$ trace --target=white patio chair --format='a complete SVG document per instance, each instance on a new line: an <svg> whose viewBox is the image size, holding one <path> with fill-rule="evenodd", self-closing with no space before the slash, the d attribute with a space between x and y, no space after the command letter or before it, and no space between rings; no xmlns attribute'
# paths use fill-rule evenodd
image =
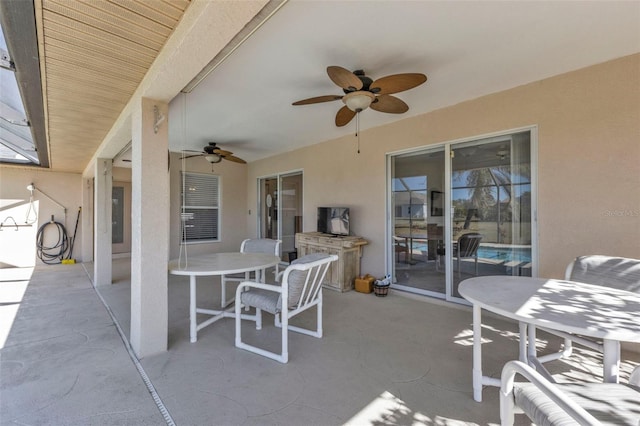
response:
<svg viewBox="0 0 640 426"><path fill-rule="evenodd" d="M331 263L338 260L338 256L322 253L313 253L294 260L285 270L282 276L282 285L276 285L246 281L241 283L236 290L235 321L236 330L235 339L236 347L247 350L283 363L288 363L288 331L293 331L315 337L321 338L323 333L322 324L322 283ZM277 353L253 346L242 341L241 326L241 319L249 319L256 322L256 329L260 330L262 326L262 310L276 315L276 326L281 327L281 353ZM289 319L315 306L317 310L316 330L312 330L290 325ZM242 307L255 307L255 315L241 314Z"/></svg>
<svg viewBox="0 0 640 426"><path fill-rule="evenodd" d="M280 252L281 240L265 239L246 239L241 243L240 250L241 253L265 253L280 256ZM240 282L251 279L249 271L243 274L227 275L221 276L221 307L226 307L236 299L234 298L227 300L226 297L226 284L229 282ZM260 277L256 271L254 279L261 282L265 280L266 276L265 270L260 270ZM277 264L274 272L277 279L280 267Z"/></svg>
<svg viewBox="0 0 640 426"><path fill-rule="evenodd" d="M635 368L628 385L613 383L571 383L555 384L550 382L531 367L520 361L508 361L502 371L500 397L500 417L502 426L511 426L514 422L516 410L525 414L537 425L638 425L640 420L639 406L640 396L640 367ZM515 382L516 373L525 378L527 382Z"/></svg>
<svg viewBox="0 0 640 426"><path fill-rule="evenodd" d="M564 279L578 282L640 293L640 260L636 259L598 255L579 256L567 266ZM551 334L564 338L564 345L561 351L540 357L536 360L542 363L570 356L573 348L572 344L576 343L594 350L603 353L603 346L602 342L566 332L537 327Z"/></svg>

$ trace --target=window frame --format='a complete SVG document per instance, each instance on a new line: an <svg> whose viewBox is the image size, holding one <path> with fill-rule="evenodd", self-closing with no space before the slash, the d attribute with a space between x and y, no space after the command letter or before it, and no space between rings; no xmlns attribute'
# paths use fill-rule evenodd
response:
<svg viewBox="0 0 640 426"><path fill-rule="evenodd" d="M204 173L181 171L181 192L180 219L180 244L185 245L220 242L221 240L221 224L222 208L221 204L222 196L221 192L222 186L222 178L220 175ZM189 238L184 234L188 231L186 226L189 219L185 219L186 215L192 215L193 210L208 210L216 212L213 227L215 235L210 238L203 237L194 239L194 237ZM211 198L213 205L201 204L187 204L187 197L185 197L185 192L187 184L194 184L197 182L188 182L189 177L199 180L199 184L210 184L201 191L213 190L214 194Z"/></svg>

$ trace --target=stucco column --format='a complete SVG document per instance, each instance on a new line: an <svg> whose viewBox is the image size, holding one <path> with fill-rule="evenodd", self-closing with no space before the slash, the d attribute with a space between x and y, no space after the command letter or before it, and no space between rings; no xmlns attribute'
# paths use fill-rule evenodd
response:
<svg viewBox="0 0 640 426"><path fill-rule="evenodd" d="M112 281L112 231L111 227L112 215L112 159L98 158L95 163L94 200L94 222L95 226L94 245L94 283L96 286L105 285L110 285Z"/></svg>
<svg viewBox="0 0 640 426"><path fill-rule="evenodd" d="M82 212L80 221L81 247L81 258L82 262L89 262L93 260L93 255L94 241L93 237L94 233L93 226L93 217L94 213L93 209L94 201L94 187L92 178L83 177L82 200Z"/></svg>
<svg viewBox="0 0 640 426"><path fill-rule="evenodd" d="M160 352L166 351L168 332L168 281L167 264L168 260L169 210L168 135L168 103L142 98L141 103L134 108L132 115L132 239L131 262L131 327L130 340L136 355L140 358Z"/></svg>

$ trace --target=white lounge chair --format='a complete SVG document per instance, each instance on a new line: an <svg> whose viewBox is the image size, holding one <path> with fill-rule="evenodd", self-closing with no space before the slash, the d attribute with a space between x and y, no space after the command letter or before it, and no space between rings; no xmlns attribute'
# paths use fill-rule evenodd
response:
<svg viewBox="0 0 640 426"><path fill-rule="evenodd" d="M247 281L241 282L236 291L235 320L236 329L235 342L236 347L247 350L283 363L288 363L288 330L321 338L323 333L322 324L322 283L331 263L338 260L338 256L321 253L313 253L294 260L285 270L282 277L282 285L276 285ZM276 315L276 326L281 327L281 353L267 351L242 341L242 334L241 319L249 319L255 321L257 330L262 329L262 311ZM317 318L316 331L290 325L289 319L315 306L317 310ZM243 307L254 307L256 313L252 316L240 313Z"/></svg>

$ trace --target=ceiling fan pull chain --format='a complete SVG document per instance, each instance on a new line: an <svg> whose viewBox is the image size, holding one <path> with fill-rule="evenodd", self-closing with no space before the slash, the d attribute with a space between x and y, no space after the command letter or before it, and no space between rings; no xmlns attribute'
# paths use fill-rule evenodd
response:
<svg viewBox="0 0 640 426"><path fill-rule="evenodd" d="M359 155L360 151L360 140L359 121L359 113L360 112L356 113L356 128L357 146L357 152Z"/></svg>

